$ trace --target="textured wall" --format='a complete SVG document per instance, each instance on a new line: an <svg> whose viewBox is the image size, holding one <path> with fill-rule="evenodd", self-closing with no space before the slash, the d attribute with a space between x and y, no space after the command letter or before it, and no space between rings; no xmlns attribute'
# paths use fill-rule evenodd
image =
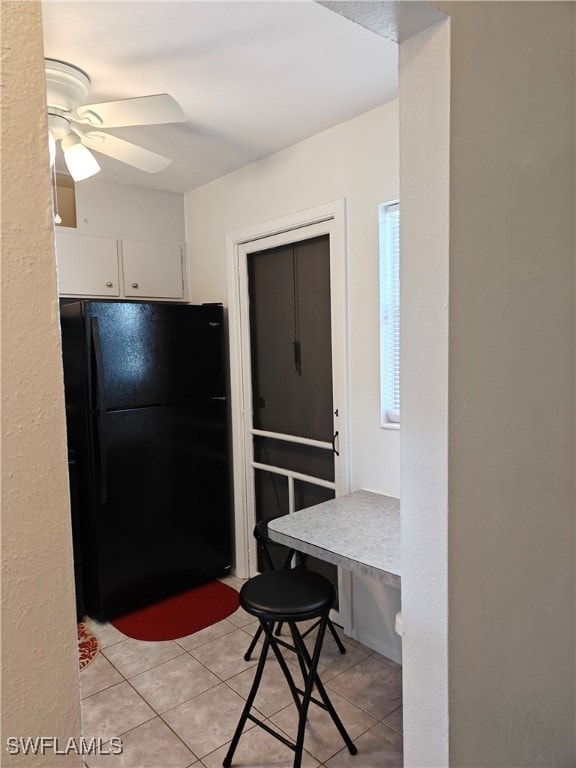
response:
<svg viewBox="0 0 576 768"><path fill-rule="evenodd" d="M13 757L6 754L4 740L10 736L57 736L64 740L81 734L70 526L69 521L63 391L47 152L40 8L38 2L2 2L1 134L2 138L2 291L1 295L2 345L2 534L1 551L2 581L1 604L2 738L0 745L2 767L82 765L78 756Z"/></svg>
<svg viewBox="0 0 576 768"><path fill-rule="evenodd" d="M575 753L575 384L575 118L575 4L571 2L435 2L451 20L400 44L402 263L409 286L403 285L402 329L403 339L402 509L405 717L405 765L429 766L573 766ZM368 18L351 10L346 14L382 34L389 33L389 3L373 2ZM443 274L449 288L444 307L449 313L448 374L446 378L446 328L439 314ZM439 96L440 113L430 109L430 95ZM417 382L421 382L424 403L417 402ZM421 328L425 344L412 337ZM448 433L443 399L448 398ZM443 183L448 171L449 203ZM417 270L417 248L424 270ZM434 310L426 327L426 310Z"/></svg>
<svg viewBox="0 0 576 768"><path fill-rule="evenodd" d="M452 31L451 62L449 529L449 615L450 763L459 766L573 766L575 757L575 433L575 234L575 4L571 2L454 3L439 4L449 13Z"/></svg>
<svg viewBox="0 0 576 768"><path fill-rule="evenodd" d="M402 431L401 449L402 581L404 720L405 766L443 766L448 764L448 416L449 185L450 53L450 23L445 21L400 44L400 161L401 239L401 375Z"/></svg>

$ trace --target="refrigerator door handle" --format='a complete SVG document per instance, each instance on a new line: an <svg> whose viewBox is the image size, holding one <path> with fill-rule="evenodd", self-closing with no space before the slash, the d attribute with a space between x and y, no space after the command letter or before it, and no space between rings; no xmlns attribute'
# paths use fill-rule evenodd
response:
<svg viewBox="0 0 576 768"><path fill-rule="evenodd" d="M99 456L99 497L101 505L107 503L107 492L108 456L105 424L106 414L101 411L98 416L98 434Z"/></svg>
<svg viewBox="0 0 576 768"><path fill-rule="evenodd" d="M100 503L106 503L107 499L107 473L108 469L106 432L105 423L106 398L103 371L103 362L101 345L98 321L98 317L90 317L90 325L92 344L94 355L96 384L98 396L98 430L99 460L99 493Z"/></svg>
<svg viewBox="0 0 576 768"><path fill-rule="evenodd" d="M103 361L100 337L98 321L98 317L90 317L90 325L95 364L95 376L98 395L98 409L101 413L106 410L106 397L103 372Z"/></svg>

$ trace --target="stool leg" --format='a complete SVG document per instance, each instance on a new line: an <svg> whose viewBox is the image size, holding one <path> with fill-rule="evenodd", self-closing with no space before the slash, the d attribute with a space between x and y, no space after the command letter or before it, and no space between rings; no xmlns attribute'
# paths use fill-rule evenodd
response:
<svg viewBox="0 0 576 768"><path fill-rule="evenodd" d="M259 639L262 634L262 628L263 627L259 626L246 652L244 656L244 660L249 661L252 653L257 644Z"/></svg>
<svg viewBox="0 0 576 768"><path fill-rule="evenodd" d="M346 649L342 643L337 633L331 620L328 618L328 627L336 643L340 653L345 655ZM306 554L300 553L301 559L300 563L298 567L304 570L308 570L308 555Z"/></svg>
<svg viewBox="0 0 576 768"><path fill-rule="evenodd" d="M300 768L304 741L307 713L317 675L316 671L326 627L326 616L320 623L316 640L312 660L310 658L299 631L296 626L295 622L289 622L289 626L291 631L294 644L298 651L298 656L302 655L302 661L306 663L300 666L304 672L304 666L308 666L308 673L305 679L305 685L304 694L302 700L302 705L299 716L294 763L292 768Z"/></svg>
<svg viewBox="0 0 576 768"><path fill-rule="evenodd" d="M299 713L301 709L301 703L297 688L288 666L277 644L274 640L272 633L272 628L265 625L264 630L271 647L278 661L282 671L290 689L293 698L298 711Z"/></svg>
<svg viewBox="0 0 576 768"><path fill-rule="evenodd" d="M259 626L244 656L245 661L249 661L256 645L261 636L262 632L262 628ZM274 633L277 636L281 635L281 630L284 622L278 622L276 629ZM345 649L340 652L345 653Z"/></svg>
<svg viewBox="0 0 576 768"><path fill-rule="evenodd" d="M301 653L297 652L296 654L300 668L303 680L303 684L305 687L308 677L309 671L304 659ZM294 644L298 652L298 649L295 643L292 631L292 627L290 627ZM304 635L301 635L303 640Z"/></svg>
<svg viewBox="0 0 576 768"><path fill-rule="evenodd" d="M268 637L266 635L257 667L253 683L249 693L227 753L223 761L223 768L230 768L233 756L236 749L245 724L257 693L261 680L270 644ZM264 621L261 619L261 628L264 628Z"/></svg>
<svg viewBox="0 0 576 768"><path fill-rule="evenodd" d="M346 654L346 648L343 644L338 635L334 625L330 619L328 619L327 628L330 630L333 637L341 654ZM319 625L319 620L314 625L301 634L303 638L314 631Z"/></svg>
<svg viewBox="0 0 576 768"><path fill-rule="evenodd" d="M295 554L296 551L293 549L289 549L289 550L284 561L282 566L281 567L282 570L286 570L291 568L292 560L294 558Z"/></svg>
<svg viewBox="0 0 576 768"><path fill-rule="evenodd" d="M346 654L346 649L342 643L332 622L329 618L327 626L332 635L341 654Z"/></svg>
<svg viewBox="0 0 576 768"><path fill-rule="evenodd" d="M261 543L260 547L265 559L266 563L267 564L269 569L273 571L275 568L270 554L267 547Z"/></svg>
<svg viewBox="0 0 576 768"><path fill-rule="evenodd" d="M309 671L305 697L307 696L306 708L303 704L299 725L299 737L302 730L302 745L306 721L306 710L315 684L319 694L325 706L351 754L357 754L357 749L350 738L343 724L335 710L328 696L317 672L317 666L328 620L326 615L320 623L312 657L312 659L296 626L292 622L290 626L295 646L305 661Z"/></svg>

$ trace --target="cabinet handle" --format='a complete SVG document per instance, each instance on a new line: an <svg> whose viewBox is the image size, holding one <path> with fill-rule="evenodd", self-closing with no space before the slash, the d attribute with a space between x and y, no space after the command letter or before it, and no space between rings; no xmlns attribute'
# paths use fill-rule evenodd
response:
<svg viewBox="0 0 576 768"><path fill-rule="evenodd" d="M113 283L109 281L105 283L107 288L111 288L113 287Z"/></svg>
<svg viewBox="0 0 576 768"><path fill-rule="evenodd" d="M136 289L140 286L139 285L137 282L133 282L135 283L132 283L132 287L135 289Z"/></svg>

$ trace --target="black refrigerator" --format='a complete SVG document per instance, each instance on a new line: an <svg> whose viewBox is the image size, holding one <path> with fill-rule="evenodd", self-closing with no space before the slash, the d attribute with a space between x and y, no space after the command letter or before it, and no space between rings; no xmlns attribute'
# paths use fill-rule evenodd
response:
<svg viewBox="0 0 576 768"><path fill-rule="evenodd" d="M84 599L87 613L101 621L229 572L231 560L231 517L228 419L222 306L83 300L61 304L61 319L68 442L76 458L76 480Z"/></svg>

